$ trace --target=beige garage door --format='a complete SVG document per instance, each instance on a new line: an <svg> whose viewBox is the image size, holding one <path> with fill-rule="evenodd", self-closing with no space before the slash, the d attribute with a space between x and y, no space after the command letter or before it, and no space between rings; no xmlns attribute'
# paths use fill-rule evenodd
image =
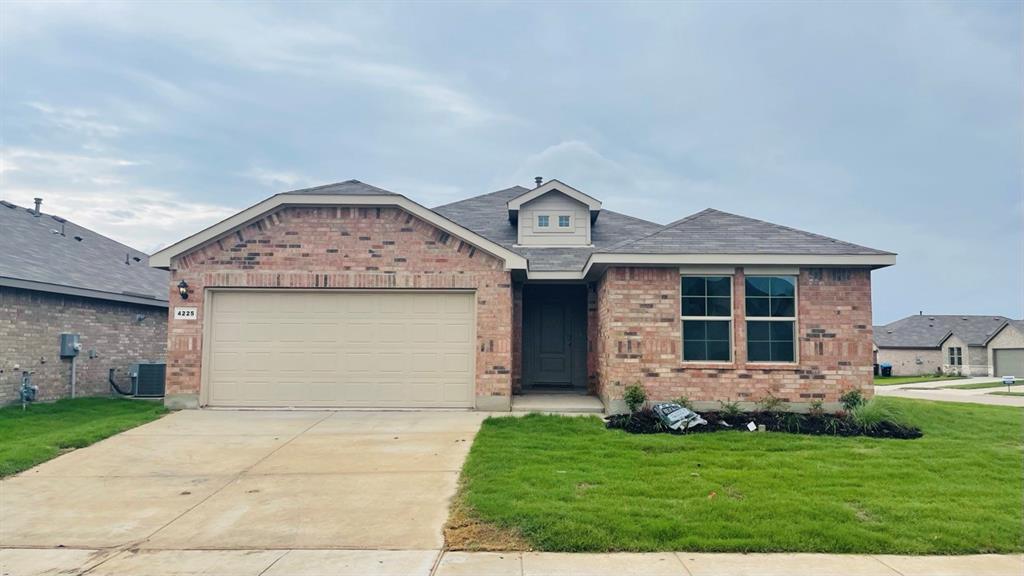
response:
<svg viewBox="0 0 1024 576"><path fill-rule="evenodd" d="M1019 349L996 349L993 351L995 376L1015 376L1018 378L1024 378L1024 348Z"/></svg>
<svg viewBox="0 0 1024 576"><path fill-rule="evenodd" d="M342 291L216 291L205 321L210 322L208 360L205 382L208 404L217 406L428 407L472 407L474 403L474 346L475 328L474 299L471 293L412 291L372 292Z"/></svg>

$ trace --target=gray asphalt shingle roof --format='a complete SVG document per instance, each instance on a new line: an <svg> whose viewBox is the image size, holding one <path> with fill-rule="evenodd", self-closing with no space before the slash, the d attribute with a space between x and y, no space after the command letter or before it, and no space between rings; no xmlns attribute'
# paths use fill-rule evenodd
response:
<svg viewBox="0 0 1024 576"><path fill-rule="evenodd" d="M373 195L396 196L397 194L362 182L357 180L349 180L340 182L302 189L285 192L281 194L298 195Z"/></svg>
<svg viewBox="0 0 1024 576"><path fill-rule="evenodd" d="M0 278L102 292L110 294L151 298L166 305L168 298L169 272L148 267L148 255L69 221L44 213L36 218L30 209L2 201L0 210Z"/></svg>
<svg viewBox="0 0 1024 576"><path fill-rule="evenodd" d="M1002 316L913 315L883 326L874 326L874 343L880 348L938 348L950 333L962 340L969 346L983 346L1010 320Z"/></svg>
<svg viewBox="0 0 1024 576"><path fill-rule="evenodd" d="M603 251L616 244L660 230L662 225L605 209L601 211L591 230L592 247L580 248L528 248L514 247L517 240L517 227L508 220L507 201L529 191L520 185L510 188L432 208L435 212L527 258L531 270L547 271L560 270L581 270L592 253Z"/></svg>
<svg viewBox="0 0 1024 576"><path fill-rule="evenodd" d="M890 253L755 219L711 209L706 209L665 226L654 233L616 245L610 251L616 253L648 253L659 254L670 253L693 254L757 254L878 255Z"/></svg>

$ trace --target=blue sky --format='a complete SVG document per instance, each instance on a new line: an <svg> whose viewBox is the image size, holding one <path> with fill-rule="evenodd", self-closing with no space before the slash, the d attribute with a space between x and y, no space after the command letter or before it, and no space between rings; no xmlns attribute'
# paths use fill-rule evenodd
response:
<svg viewBox="0 0 1024 576"><path fill-rule="evenodd" d="M519 184L530 185L534 175L561 179L603 200L606 207L665 223L710 206L900 253L897 266L874 273L875 322L887 322L915 312L1024 315L1024 159L1024 75L1022 71L1022 3L942 3L458 4L202 3L60 4L0 3L0 197L24 205L41 195L46 209L150 252L279 191L354 178L397 191L430 206Z"/></svg>

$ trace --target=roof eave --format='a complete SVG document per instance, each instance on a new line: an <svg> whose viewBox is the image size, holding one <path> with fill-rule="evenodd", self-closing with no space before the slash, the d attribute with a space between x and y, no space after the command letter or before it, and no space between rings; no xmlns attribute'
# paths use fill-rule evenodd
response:
<svg viewBox="0 0 1024 576"><path fill-rule="evenodd" d="M115 293L98 290L5 277L0 277L0 286L12 288L87 298L101 300L135 304L163 308L168 308L168 301L153 297L152 298L128 293Z"/></svg>
<svg viewBox="0 0 1024 576"><path fill-rule="evenodd" d="M729 265L744 266L759 265L794 266L851 267L877 269L895 264L896 254L860 254L838 255L790 254L689 254L607 253L595 252L589 258L583 269L583 276L587 276L592 270L617 265L675 266L684 265Z"/></svg>

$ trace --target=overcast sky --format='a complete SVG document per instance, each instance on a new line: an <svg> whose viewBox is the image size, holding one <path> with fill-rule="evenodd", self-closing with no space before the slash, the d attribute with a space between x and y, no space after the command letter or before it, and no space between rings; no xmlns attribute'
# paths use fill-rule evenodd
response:
<svg viewBox="0 0 1024 576"><path fill-rule="evenodd" d="M532 177L558 178L602 200L605 207L665 223L710 206L899 253L898 265L874 273L875 322L887 322L922 309L927 313L1024 315L1024 265L1022 3L800 3L582 5L358 4L30 4L0 3L1 197L25 206L41 195L46 209L150 253L279 191L353 178L391 189L429 206L532 181Z"/></svg>

